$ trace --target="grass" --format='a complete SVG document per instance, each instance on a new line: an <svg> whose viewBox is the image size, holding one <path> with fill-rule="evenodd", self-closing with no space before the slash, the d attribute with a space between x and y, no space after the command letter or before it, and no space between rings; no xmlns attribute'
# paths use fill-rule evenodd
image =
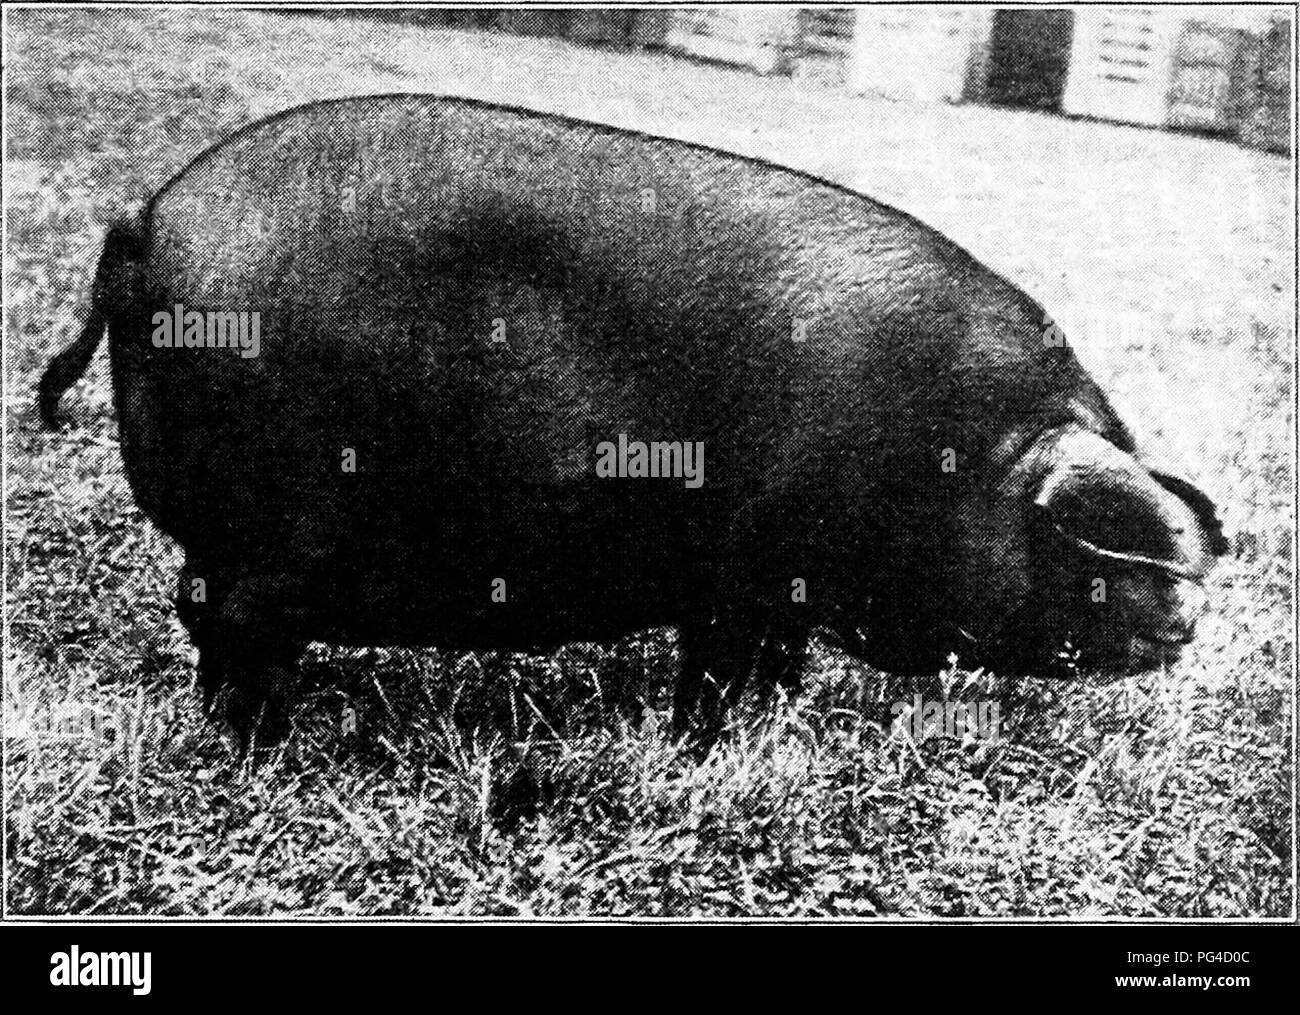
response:
<svg viewBox="0 0 1300 1015"><path fill-rule="evenodd" d="M19 11L8 14L6 395L5 910L9 915L348 916L1262 917L1288 915L1293 905L1292 351L1287 163L1213 142L978 109L899 108L655 56L592 52L555 43L333 19L325 23L231 11ZM191 648L169 603L181 554L135 510L121 467L104 357L68 397L71 425L54 435L39 431L30 397L45 360L75 335L103 225L228 130L266 112L325 94L411 89L516 99L562 94L571 112L752 150L767 136L779 161L798 161L804 123L834 126L815 150L822 169L924 214L952 165L904 158L917 183L858 152L905 140L919 118L931 134L911 151L922 157L943 133L959 163L995 163L1028 121L1055 150L1088 154L1114 174L1114 208L1075 207L1045 159L1039 183L955 191L966 212L945 229L1016 220L1018 228L958 237L1035 293L1051 290L1053 264L1073 265L1107 308L1148 307L1156 290L1185 306L1250 305L1251 311L1207 326L1193 319L1125 346L1079 350L1149 443L1180 441L1228 520L1234 550L1214 574L1201 639L1174 670L1108 683L1013 682L954 669L915 684L884 675L819 646L801 698L742 709L734 736L701 761L667 736L675 648L669 632L651 631L608 650L576 645L550 657L314 648L303 664L302 709L289 742L258 763L238 759L198 709ZM922 739L891 725L893 704L915 695L998 701L1005 726L1001 738ZM1251 228L1200 222L1178 203L1215 172L1257 188L1268 217ZM1068 244L1095 213L1120 234L1106 256ZM1150 266L1134 221L1185 244L1177 258ZM1168 218L1148 217L1142 179L1175 189ZM1185 407L1210 405L1216 425L1196 428ZM599 83L627 77L621 111Z"/></svg>

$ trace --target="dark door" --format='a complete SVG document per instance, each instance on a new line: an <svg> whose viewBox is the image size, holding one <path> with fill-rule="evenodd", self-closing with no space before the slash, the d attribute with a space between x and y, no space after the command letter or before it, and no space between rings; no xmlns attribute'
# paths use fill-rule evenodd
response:
<svg viewBox="0 0 1300 1015"><path fill-rule="evenodd" d="M986 95L991 103L1058 111L1060 107L1065 88L1073 29L1073 12L1065 10L998 10L994 15Z"/></svg>

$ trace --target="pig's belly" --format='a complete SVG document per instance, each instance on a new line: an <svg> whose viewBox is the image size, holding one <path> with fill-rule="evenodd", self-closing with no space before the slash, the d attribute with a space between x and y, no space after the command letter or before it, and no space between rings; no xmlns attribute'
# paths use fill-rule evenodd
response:
<svg viewBox="0 0 1300 1015"><path fill-rule="evenodd" d="M437 532L421 537L386 535L335 556L315 583L321 593L312 597L306 631L314 640L353 645L398 644L481 650L545 650L573 641L609 642L641 629L679 623L705 611L713 581L714 556L707 549L711 535L697 520L708 512L660 510L657 514L635 503L624 505L623 490L579 512L570 504L519 503L509 515L474 524L459 516L441 539Z"/></svg>

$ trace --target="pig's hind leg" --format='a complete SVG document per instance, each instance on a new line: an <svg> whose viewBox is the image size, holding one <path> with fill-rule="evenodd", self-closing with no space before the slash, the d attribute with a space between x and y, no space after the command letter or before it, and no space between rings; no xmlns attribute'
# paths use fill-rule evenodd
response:
<svg viewBox="0 0 1300 1015"><path fill-rule="evenodd" d="M281 567L253 574L236 575L190 558L181 572L176 608L199 652L198 683L206 710L222 713L243 751L255 744L268 747L282 739L288 728L288 705L295 664L308 642L303 622L305 582Z"/></svg>

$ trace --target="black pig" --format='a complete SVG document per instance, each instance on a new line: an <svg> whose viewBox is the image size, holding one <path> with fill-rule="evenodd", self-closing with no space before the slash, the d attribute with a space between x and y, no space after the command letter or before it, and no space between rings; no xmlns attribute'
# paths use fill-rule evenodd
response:
<svg viewBox="0 0 1300 1015"><path fill-rule="evenodd" d="M748 678L795 685L813 630L886 670L933 670L949 655L1009 673L1053 672L1068 662L1129 670L1171 659L1193 631L1182 593L1226 547L1211 503L1195 487L1141 465L1129 432L1035 301L909 215L809 175L707 148L536 112L431 96L398 95L322 102L260 120L200 155L106 239L87 327L41 379L39 408L47 424L107 327L124 465L141 509L186 549L177 607L200 652L200 683L209 699L224 686L227 719L247 737L308 641L530 650L675 624L683 656L674 712L680 729L702 708L708 734ZM608 477L610 446L673 442L652 450L670 477ZM682 475L683 453L699 450L697 483ZM246 313L244 332L214 314Z"/></svg>

